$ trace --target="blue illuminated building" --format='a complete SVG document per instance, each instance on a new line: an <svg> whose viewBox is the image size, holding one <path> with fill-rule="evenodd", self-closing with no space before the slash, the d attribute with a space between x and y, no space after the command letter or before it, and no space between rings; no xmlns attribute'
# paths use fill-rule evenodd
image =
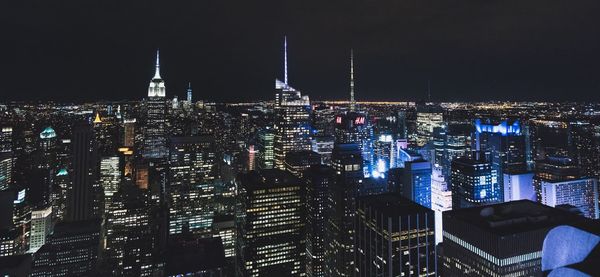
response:
<svg viewBox="0 0 600 277"><path fill-rule="evenodd" d="M490 162L486 161L482 154L475 153L474 158L463 157L453 160L451 164L452 205L454 209L485 205L498 202L502 200L498 186L498 177L496 171Z"/></svg>
<svg viewBox="0 0 600 277"><path fill-rule="evenodd" d="M475 150L483 152L488 157L490 162L498 177L498 184L497 189L494 193L499 195L500 200L504 200L504 174L523 173L527 170L526 153L526 137L521 131L521 123L517 120L510 124L505 120L496 125L492 124L484 124L478 119L474 123L476 132L474 136L475 142Z"/></svg>
<svg viewBox="0 0 600 277"><path fill-rule="evenodd" d="M423 161L417 161L409 162L405 163L405 169L406 177L405 177L408 182L404 187L405 192L404 195L409 197L415 202L419 204L428 208L431 208L431 173L432 171L430 162L422 160Z"/></svg>

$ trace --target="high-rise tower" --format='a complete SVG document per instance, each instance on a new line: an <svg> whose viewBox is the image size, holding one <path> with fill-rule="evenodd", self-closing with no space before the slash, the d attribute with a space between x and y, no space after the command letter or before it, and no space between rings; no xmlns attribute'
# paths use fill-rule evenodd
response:
<svg viewBox="0 0 600 277"><path fill-rule="evenodd" d="M166 158L168 154L166 131L166 115L165 86L160 74L159 53L157 50L155 74L149 85L148 92L148 98L146 102L147 113L143 157L153 159L159 159Z"/></svg>
<svg viewBox="0 0 600 277"><path fill-rule="evenodd" d="M187 94L187 101L191 103L192 101L192 93L191 82L188 83Z"/></svg>
<svg viewBox="0 0 600 277"><path fill-rule="evenodd" d="M310 133L310 113L311 109L309 97L300 93L300 92L289 86L287 74L287 39L284 42L284 83L276 79L275 87L276 87L275 103L274 146L274 164L276 168L285 169L285 157L288 152L293 151L311 150L311 145L309 137Z"/></svg>

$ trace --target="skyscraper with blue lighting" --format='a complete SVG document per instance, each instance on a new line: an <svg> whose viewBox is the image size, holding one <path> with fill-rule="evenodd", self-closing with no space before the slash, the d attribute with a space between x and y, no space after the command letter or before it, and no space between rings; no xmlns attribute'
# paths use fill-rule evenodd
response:
<svg viewBox="0 0 600 277"><path fill-rule="evenodd" d="M451 168L452 204L453 209L465 208L469 207L485 205L501 201L498 185L498 177L496 172L491 163L484 158L482 154L476 153L473 158L464 157L458 158L452 161Z"/></svg>

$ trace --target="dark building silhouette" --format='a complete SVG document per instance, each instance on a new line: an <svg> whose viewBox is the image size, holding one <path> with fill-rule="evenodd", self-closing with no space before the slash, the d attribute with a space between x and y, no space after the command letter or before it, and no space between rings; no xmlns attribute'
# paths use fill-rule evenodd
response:
<svg viewBox="0 0 600 277"><path fill-rule="evenodd" d="M539 276L541 272L542 245L545 237L549 230L556 226L580 221L586 219L572 213L526 200L522 200L481 207L477 207L443 212L443 254L440 264L442 276Z"/></svg>
<svg viewBox="0 0 600 277"><path fill-rule="evenodd" d="M305 271L305 224L306 220L305 209L305 184L291 173L276 169L253 171L239 176L239 197L236 215L236 222L238 239L236 248L237 268L237 273L242 276L303 276Z"/></svg>
<svg viewBox="0 0 600 277"><path fill-rule="evenodd" d="M98 163L94 141L94 132L91 126L85 123L79 123L73 128L72 147L72 188L68 196L66 220L72 221L91 220L89 219L100 217L100 206L98 202L97 190L97 175Z"/></svg>
<svg viewBox="0 0 600 277"><path fill-rule="evenodd" d="M360 148L358 144L339 144L335 146L332 155L332 167L335 173L334 177L334 181L329 190L327 209L327 217L325 239L326 243L325 247L326 275L331 276L352 276L354 268L354 221L356 209L356 200L360 183L363 177L362 160Z"/></svg>
<svg viewBox="0 0 600 277"><path fill-rule="evenodd" d="M356 219L355 276L436 276L436 259L434 211L415 203L408 199L391 193L385 194L362 197L358 199Z"/></svg>
<svg viewBox="0 0 600 277"><path fill-rule="evenodd" d="M329 188L333 185L335 172L331 167L320 165L314 165L304 172L304 178L306 182L307 197L306 210L307 214L306 221L306 272L307 276L324 276L325 272L325 237L327 218L327 209Z"/></svg>
<svg viewBox="0 0 600 277"><path fill-rule="evenodd" d="M34 255L33 267L31 276L81 276L90 275L96 268L101 247L102 235L101 223L99 219L94 219L85 221L65 222L55 225L54 232L47 241Z"/></svg>

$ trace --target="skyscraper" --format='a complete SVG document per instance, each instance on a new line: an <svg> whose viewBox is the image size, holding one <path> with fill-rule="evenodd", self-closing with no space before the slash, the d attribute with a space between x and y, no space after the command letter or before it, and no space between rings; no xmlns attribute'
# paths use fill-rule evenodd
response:
<svg viewBox="0 0 600 277"><path fill-rule="evenodd" d="M317 165L321 164L321 158L319 154L315 152L306 150L304 151L298 151L288 152L285 159L285 167L287 171L300 178L302 178L304 171L313 165Z"/></svg>
<svg viewBox="0 0 600 277"><path fill-rule="evenodd" d="M191 82L188 83L187 94L187 102L192 103L192 93Z"/></svg>
<svg viewBox="0 0 600 277"><path fill-rule="evenodd" d="M485 159L480 153L475 153L473 158L462 157L453 160L451 166L452 205L453 209L465 208L468 207L485 205L498 202L502 200L499 196L497 180L498 178L494 168L492 168L492 164Z"/></svg>
<svg viewBox="0 0 600 277"><path fill-rule="evenodd" d="M52 219L52 207L37 209L31 212L31 228L29 242L29 252L34 253L46 243L47 236L51 233L53 228Z"/></svg>
<svg viewBox="0 0 600 277"><path fill-rule="evenodd" d="M101 247L100 245L102 229L100 220L94 219L71 222L63 222L56 225L53 233L48 240L34 255L33 267L31 276L79 276L90 275L96 268Z"/></svg>
<svg viewBox="0 0 600 277"><path fill-rule="evenodd" d="M433 132L434 128L442 126L443 122L443 113L442 109L438 106L424 105L419 105L417 108L417 117L416 122L417 126L416 145L421 147L428 143L433 137Z"/></svg>
<svg viewBox="0 0 600 277"><path fill-rule="evenodd" d="M151 208L147 192L135 186L133 182L126 180L112 196L106 217L106 245L104 259L112 274L124 276L150 276L153 269L153 253L157 247L156 239L153 236L154 223L151 217Z"/></svg>
<svg viewBox="0 0 600 277"><path fill-rule="evenodd" d="M434 165L432 169L431 182L431 208L434 212L435 216L435 236L436 244L440 243L443 239L442 234L442 222L443 224L442 216L442 212L452 210L452 192L450 186L444 177L442 167Z"/></svg>
<svg viewBox="0 0 600 277"><path fill-rule="evenodd" d="M211 226L214 213L214 186L213 182L217 177L217 165L214 141L209 135L191 137L171 137L170 147L168 196L169 212L169 234L175 234L189 232L207 232Z"/></svg>
<svg viewBox="0 0 600 277"><path fill-rule="evenodd" d="M581 177L581 170L570 158L561 156L549 156L544 159L536 161L535 164L533 183L537 201L542 202L542 182L559 182L576 179Z"/></svg>
<svg viewBox="0 0 600 277"><path fill-rule="evenodd" d="M475 150L484 152L489 155L492 166L498 177L498 188L499 198L502 202L504 198L504 173L524 172L527 169L525 136L521 133L521 125L518 120L511 123L507 121L503 121L498 124L483 123L478 119L474 122L475 128Z"/></svg>
<svg viewBox="0 0 600 277"><path fill-rule="evenodd" d="M434 216L433 211L395 194L382 194L371 196L362 197L358 199L356 221L356 245L355 262L356 270L353 276L436 276L436 269L437 259L434 234Z"/></svg>
<svg viewBox="0 0 600 277"><path fill-rule="evenodd" d="M311 150L310 136L310 111L311 109L309 97L301 94L301 92L289 86L287 78L287 41L285 44L285 63L284 67L285 73L285 81L283 82L276 80L275 85L276 92L275 101L274 146L274 155L275 167L281 169L285 169L285 157L288 152L293 151Z"/></svg>
<svg viewBox="0 0 600 277"><path fill-rule="evenodd" d="M258 136L258 140L257 147L259 157L258 158L258 168L263 169L272 169L274 166L274 133L273 129L268 128L263 130L259 131Z"/></svg>
<svg viewBox="0 0 600 277"><path fill-rule="evenodd" d="M322 165L314 165L304 172L304 178L307 182L306 187L307 194L306 213L307 211L306 224L306 275L312 277L321 276L325 276L325 237L327 218L327 204L329 188L333 183L334 170L330 167Z"/></svg>
<svg viewBox="0 0 600 277"><path fill-rule="evenodd" d="M150 159L162 159L167 157L168 153L167 145L166 124L167 116L166 118L167 103L165 99L165 84L160 74L159 52L157 51L155 74L150 83L148 90L148 98L146 102L147 115L146 120L146 127L144 136L144 142L143 157Z"/></svg>
<svg viewBox="0 0 600 277"><path fill-rule="evenodd" d="M562 181L544 181L541 183L542 199L541 203L550 206L555 207L559 205L571 205L575 207L585 216L592 219L598 219L599 215L598 204L598 182L596 178L584 177L580 178Z"/></svg>
<svg viewBox="0 0 600 277"><path fill-rule="evenodd" d="M104 194L104 200L105 210L108 211L108 207L111 205L112 197L119 189L121 182L121 178L122 174L120 164L120 160L118 156L107 156L101 158L100 163L100 185L102 186Z"/></svg>
<svg viewBox="0 0 600 277"><path fill-rule="evenodd" d="M0 191L2 190L6 190L10 188L12 181L12 174L13 164L12 153L10 152L0 152Z"/></svg>
<svg viewBox="0 0 600 277"><path fill-rule="evenodd" d="M70 221L76 221L87 220L100 217L100 205L97 187L97 172L98 164L94 139L94 132L90 125L84 123L80 123L73 129L72 150L72 161L73 169L72 180L73 184L68 196L66 218Z"/></svg>
<svg viewBox="0 0 600 277"><path fill-rule="evenodd" d="M305 209L306 205L305 186L302 181L288 172L275 169L254 171L241 175L239 179L239 202L236 214L236 224L238 231L237 254L237 271L240 276L303 276L305 272Z"/></svg>
<svg viewBox="0 0 600 277"><path fill-rule="evenodd" d="M430 161L421 160L419 161L411 161L405 162L405 166L402 172L402 184L402 195L407 198L427 208L431 208L431 177L432 171Z"/></svg>
<svg viewBox="0 0 600 277"><path fill-rule="evenodd" d="M334 182L330 185L327 208L327 218L325 236L325 268L327 276L352 276L354 269L354 245L355 241L354 222L356 210L356 198L359 193L359 186L363 179L362 158L360 148L358 144L337 144L333 150L332 159L332 167L335 173L334 178Z"/></svg>
<svg viewBox="0 0 600 277"><path fill-rule="evenodd" d="M444 222L443 229L444 240L443 245L444 250L439 267L443 276L541 276L541 268L542 246L545 237L549 230L556 226L582 220L582 218L569 212L546 206L526 200L521 200L482 207L474 207L465 209L449 211L443 213Z"/></svg>

